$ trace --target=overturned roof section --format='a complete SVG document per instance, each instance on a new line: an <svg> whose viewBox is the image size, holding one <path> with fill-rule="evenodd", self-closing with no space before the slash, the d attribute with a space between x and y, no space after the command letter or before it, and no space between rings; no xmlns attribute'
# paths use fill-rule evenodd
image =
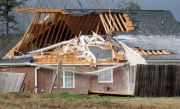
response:
<svg viewBox="0 0 180 109"><path fill-rule="evenodd" d="M149 52L150 50L150 54L155 50L156 51L158 51L167 50L171 52L170 54L166 54L158 55L158 52L157 55L147 55L142 56L148 60L180 60L180 26L171 13L172 12L166 11L133 11L128 14L132 20L134 24L135 28L133 31L129 32L115 32L113 33L113 37L123 42L127 45L132 48L138 48L142 51L144 50Z"/></svg>

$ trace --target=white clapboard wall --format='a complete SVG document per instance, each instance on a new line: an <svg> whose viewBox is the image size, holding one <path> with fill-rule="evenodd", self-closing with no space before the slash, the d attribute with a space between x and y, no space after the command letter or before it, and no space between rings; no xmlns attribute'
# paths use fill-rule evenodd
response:
<svg viewBox="0 0 180 109"><path fill-rule="evenodd" d="M19 73L5 72L0 72L0 93L16 92L19 92L25 77L25 73Z"/></svg>

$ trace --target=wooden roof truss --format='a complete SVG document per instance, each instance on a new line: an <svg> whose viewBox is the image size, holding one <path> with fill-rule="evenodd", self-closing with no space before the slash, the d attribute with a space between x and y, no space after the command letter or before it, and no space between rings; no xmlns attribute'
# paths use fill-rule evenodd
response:
<svg viewBox="0 0 180 109"><path fill-rule="evenodd" d="M146 50L138 48L133 48L133 50L134 50L142 56L153 55L168 55L173 54L173 52L169 50Z"/></svg>
<svg viewBox="0 0 180 109"><path fill-rule="evenodd" d="M102 13L92 13L87 15L79 16L73 16L69 14L63 10L57 9L19 9L16 11L23 12L35 12L35 14L24 35L21 41L12 49L6 54L6 57L17 55L21 55L18 53L20 52L25 54L30 51L38 49L52 45L62 41L68 40L78 36L80 35L78 34L89 35L94 31L96 33L103 35L109 34L114 31L129 31L133 30L133 25L128 16L126 13L114 13L110 12Z"/></svg>

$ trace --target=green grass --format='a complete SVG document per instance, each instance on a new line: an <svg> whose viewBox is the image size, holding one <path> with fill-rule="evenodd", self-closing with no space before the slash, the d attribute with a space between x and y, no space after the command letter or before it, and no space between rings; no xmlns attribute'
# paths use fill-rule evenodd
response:
<svg viewBox="0 0 180 109"><path fill-rule="evenodd" d="M3 96L0 96L0 101L6 100L7 98Z"/></svg>
<svg viewBox="0 0 180 109"><path fill-rule="evenodd" d="M60 94L56 93L42 93L41 95L40 93L40 97L45 98L52 98L52 99L54 98L59 99L63 99L61 98L66 99L88 99L92 98L88 95L84 95L71 93L58 93Z"/></svg>
<svg viewBox="0 0 180 109"><path fill-rule="evenodd" d="M50 108L55 109L60 109L58 108L65 109L87 109L91 108L98 109L104 108L102 109L179 109L180 105L180 97L129 97L109 96L88 95L75 94L73 93L43 93L39 94L25 93L7 93L9 94L4 94L0 95L0 109L5 109L3 108L10 109L39 109L43 108L48 109Z"/></svg>

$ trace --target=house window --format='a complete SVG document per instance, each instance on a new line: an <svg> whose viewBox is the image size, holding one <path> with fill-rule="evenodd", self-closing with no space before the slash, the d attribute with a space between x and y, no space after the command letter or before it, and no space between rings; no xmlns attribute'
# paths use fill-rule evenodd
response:
<svg viewBox="0 0 180 109"><path fill-rule="evenodd" d="M61 78L62 78L61 81L62 79L61 84L62 82L61 87L64 88L74 88L75 86L75 74L71 72L63 71Z"/></svg>
<svg viewBox="0 0 180 109"><path fill-rule="evenodd" d="M111 69L107 70L106 70L99 73L98 78L98 82L101 83L112 83L113 81L113 70ZM103 69L107 67L101 66L97 68L100 69L98 70Z"/></svg>

